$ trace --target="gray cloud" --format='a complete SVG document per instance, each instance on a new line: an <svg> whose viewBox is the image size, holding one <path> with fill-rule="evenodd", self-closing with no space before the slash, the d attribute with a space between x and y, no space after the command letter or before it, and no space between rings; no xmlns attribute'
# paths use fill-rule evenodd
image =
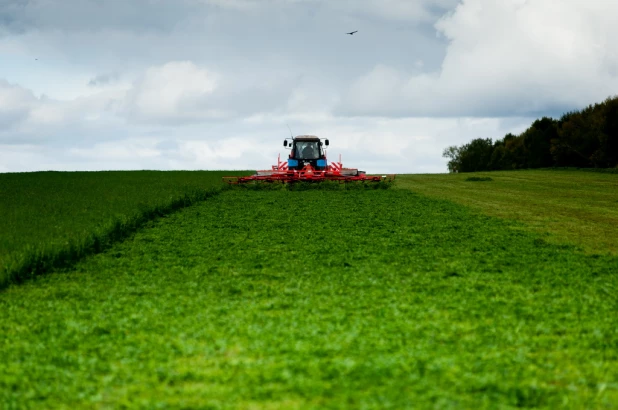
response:
<svg viewBox="0 0 618 410"><path fill-rule="evenodd" d="M168 31L174 29L175 25L201 8L195 1L177 0L172 1L162 0L133 0L129 1L119 0L65 0L59 1L37 0L13 0L7 4L0 5L0 25L13 32L23 32L34 30L94 31L105 29L125 29L133 31Z"/></svg>
<svg viewBox="0 0 618 410"><path fill-rule="evenodd" d="M105 86L117 82L120 78L119 74L115 73L112 73L108 74L100 74L92 78L88 83L89 86L94 87L101 86Z"/></svg>
<svg viewBox="0 0 618 410"><path fill-rule="evenodd" d="M14 0L9 3L0 4L0 27L16 32L23 32L32 30L95 31L110 29L128 30L132 32L157 31L171 32L180 26L192 22L207 24L227 13L232 13L238 17L243 14L252 19L268 16L278 18L289 18L295 15L302 16L305 21L315 20L317 15L328 15L337 14L340 23L351 22L358 20L393 20L403 22L431 22L456 5L458 0L420 0L414 1L398 0L273 0L266 2L259 0L108 0L104 1L94 0ZM242 25L235 28L242 30Z"/></svg>
<svg viewBox="0 0 618 410"><path fill-rule="evenodd" d="M134 2L117 1L73 0L53 1L31 0L18 12L14 8L11 17L27 28L26 34L13 39L30 52L49 61L64 62L92 68L96 74L114 72L128 78L127 73L138 74L149 67L166 64L171 61L191 61L218 71L232 72L242 78L256 72L283 71L299 76L313 77L330 86L345 86L380 62L402 69L413 66L421 60L425 70L437 69L444 55L445 40L436 38L432 24L453 0L410 2L406 0L390 0L388 9L379 0L349 1L296 1L282 0L264 1L161 0L156 2L141 0ZM354 38L343 34L352 29L360 30ZM429 25L418 26L419 19L424 20L430 15ZM160 12L166 7L173 7L175 12ZM391 8L401 13L384 12ZM162 29L143 30L150 26ZM53 4L54 12L46 12Z"/></svg>

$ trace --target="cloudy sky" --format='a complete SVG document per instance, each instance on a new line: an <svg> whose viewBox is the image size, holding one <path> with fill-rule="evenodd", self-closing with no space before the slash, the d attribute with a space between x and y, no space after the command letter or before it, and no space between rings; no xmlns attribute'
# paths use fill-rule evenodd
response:
<svg viewBox="0 0 618 410"><path fill-rule="evenodd" d="M618 93L618 2L611 0L0 0L0 172L49 170L168 169L267 169L284 150L281 141L290 134L315 134L331 140L330 158L342 154L344 164L372 172L423 173L446 172L443 148L479 137L494 139L523 131L534 119L544 115L555 117ZM344 33L359 30L353 37Z"/></svg>

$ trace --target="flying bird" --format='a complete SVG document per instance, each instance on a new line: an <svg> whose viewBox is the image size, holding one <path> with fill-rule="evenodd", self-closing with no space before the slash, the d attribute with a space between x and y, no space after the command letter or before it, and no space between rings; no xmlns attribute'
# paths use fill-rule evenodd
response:
<svg viewBox="0 0 618 410"><path fill-rule="evenodd" d="M352 35L357 32L359 31L357 30L355 31L353 31L345 34Z"/></svg>

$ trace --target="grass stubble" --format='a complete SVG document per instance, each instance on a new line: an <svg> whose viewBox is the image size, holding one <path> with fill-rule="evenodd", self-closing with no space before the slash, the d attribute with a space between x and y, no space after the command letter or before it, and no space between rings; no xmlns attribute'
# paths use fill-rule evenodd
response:
<svg viewBox="0 0 618 410"><path fill-rule="evenodd" d="M618 257L583 253L574 246L553 244L538 235L519 229L517 223L484 216L448 201L431 199L403 189L372 191L229 191L150 223L127 240L77 263L74 269L58 272L6 289L0 295L0 407L95 408L471 408L615 408L618 401Z"/></svg>

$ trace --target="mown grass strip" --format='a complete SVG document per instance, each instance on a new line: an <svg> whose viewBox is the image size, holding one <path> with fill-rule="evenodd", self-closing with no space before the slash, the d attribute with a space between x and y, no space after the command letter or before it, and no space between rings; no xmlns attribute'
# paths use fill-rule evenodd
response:
<svg viewBox="0 0 618 410"><path fill-rule="evenodd" d="M528 170L449 174L413 175L398 175L396 186L436 198L445 199L470 207L483 214L521 222L520 228L539 234L545 235L545 239L555 244L573 244L588 253L596 253L618 255L618 175L608 172L584 172L570 169L566 170ZM482 183L470 183L465 181L470 178L491 178L492 182Z"/></svg>
<svg viewBox="0 0 618 410"><path fill-rule="evenodd" d="M98 252L125 238L151 219L165 215L215 195L227 186L221 183L221 176L230 172L194 172L120 171L116 172L44 172L17 174L0 174L0 240L0 290L11 283L17 283L55 268L66 267L88 254ZM241 171L234 174L247 175Z"/></svg>
<svg viewBox="0 0 618 410"><path fill-rule="evenodd" d="M553 167L551 168L542 168L537 170L561 171L571 171L588 172L607 173L614 174L618 174L618 167L614 168L590 168L568 167Z"/></svg>

